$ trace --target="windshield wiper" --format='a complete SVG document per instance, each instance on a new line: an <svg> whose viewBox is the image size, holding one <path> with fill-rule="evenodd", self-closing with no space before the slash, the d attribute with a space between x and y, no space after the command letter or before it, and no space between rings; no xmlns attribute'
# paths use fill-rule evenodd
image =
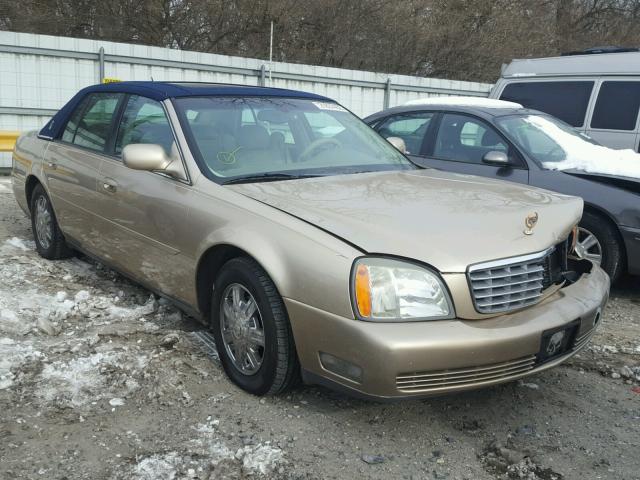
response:
<svg viewBox="0 0 640 480"><path fill-rule="evenodd" d="M223 185L247 183L262 182L269 181L290 180L319 177L323 175L303 174L275 173L261 173L263 174L249 175L228 180L222 183Z"/></svg>

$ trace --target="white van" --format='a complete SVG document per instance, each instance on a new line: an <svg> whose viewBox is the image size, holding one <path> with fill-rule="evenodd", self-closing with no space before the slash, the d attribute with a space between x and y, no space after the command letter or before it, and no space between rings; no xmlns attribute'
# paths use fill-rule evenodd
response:
<svg viewBox="0 0 640 480"><path fill-rule="evenodd" d="M526 107L542 111L561 119L606 146L618 149L632 149L639 153L640 130L639 125L640 91L640 51L633 49L604 48L576 52L558 57L513 60L510 64L504 67L500 78L489 97L520 103Z"/></svg>

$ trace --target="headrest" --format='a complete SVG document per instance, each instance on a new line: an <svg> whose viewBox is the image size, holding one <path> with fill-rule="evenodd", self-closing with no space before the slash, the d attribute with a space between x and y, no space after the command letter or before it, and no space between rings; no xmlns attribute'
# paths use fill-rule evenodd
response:
<svg viewBox="0 0 640 480"><path fill-rule="evenodd" d="M268 148L270 143L270 137L268 131L263 127L259 125L246 125L241 127L238 135L239 145L248 149L255 149Z"/></svg>
<svg viewBox="0 0 640 480"><path fill-rule="evenodd" d="M271 135L271 143L272 145L281 146L285 144L285 137L283 133L281 132L272 132Z"/></svg>
<svg viewBox="0 0 640 480"><path fill-rule="evenodd" d="M275 109L265 109L258 112L257 119L262 122L267 122L273 124L286 124L288 121L287 115L283 112Z"/></svg>
<svg viewBox="0 0 640 480"><path fill-rule="evenodd" d="M487 130L483 135L481 141L481 145L485 147L489 147L497 145L502 143L500 136L492 130Z"/></svg>

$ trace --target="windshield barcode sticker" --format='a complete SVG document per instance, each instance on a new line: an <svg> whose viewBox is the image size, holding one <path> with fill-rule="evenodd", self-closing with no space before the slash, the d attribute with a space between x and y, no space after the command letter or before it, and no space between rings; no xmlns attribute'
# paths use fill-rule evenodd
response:
<svg viewBox="0 0 640 480"><path fill-rule="evenodd" d="M321 110L335 111L346 112L346 109L339 105L335 103L327 102L312 102L313 104Z"/></svg>

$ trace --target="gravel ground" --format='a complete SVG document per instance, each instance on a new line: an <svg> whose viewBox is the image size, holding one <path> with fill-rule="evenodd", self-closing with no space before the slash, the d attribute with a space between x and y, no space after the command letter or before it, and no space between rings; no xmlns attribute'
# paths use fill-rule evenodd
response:
<svg viewBox="0 0 640 480"><path fill-rule="evenodd" d="M14 201L8 179L0 179L0 478L102 479L325 478L486 479L511 478L538 479L640 479L640 306L640 278L627 278L615 287L602 326L589 348L568 364L518 382L474 392L419 401L383 404L355 400L318 387L300 387L287 396L260 399L239 391L227 379L197 333L202 327L148 292L84 257L50 263L34 253L30 224Z"/></svg>

